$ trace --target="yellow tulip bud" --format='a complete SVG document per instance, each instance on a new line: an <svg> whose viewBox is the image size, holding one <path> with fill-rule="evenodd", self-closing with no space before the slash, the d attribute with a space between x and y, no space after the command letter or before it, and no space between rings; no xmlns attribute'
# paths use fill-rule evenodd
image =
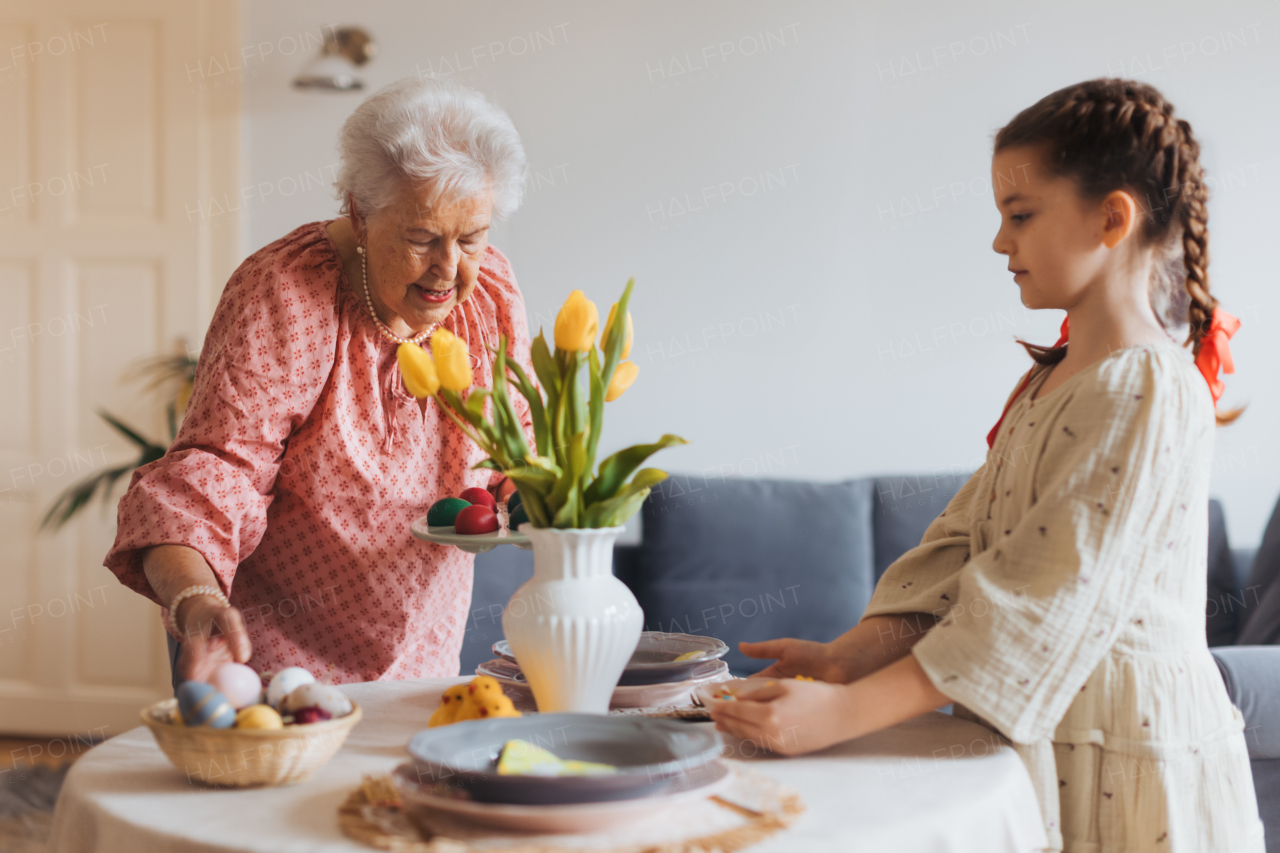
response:
<svg viewBox="0 0 1280 853"><path fill-rule="evenodd" d="M471 362L465 343L446 329L440 327L432 335L430 340L432 353L441 386L450 391L460 392L470 387L473 379Z"/></svg>
<svg viewBox="0 0 1280 853"><path fill-rule="evenodd" d="M573 290L557 315L554 328L554 337L556 348L565 351L585 351L594 348L598 329L598 311L596 305L585 297L581 290Z"/></svg>
<svg viewBox="0 0 1280 853"><path fill-rule="evenodd" d="M621 359L627 359L631 350L634 334L632 315L628 310L627 321L626 338L621 355ZM611 307L607 318L601 343L602 347L607 339L614 320L617 307L617 303L614 303Z"/></svg>
<svg viewBox="0 0 1280 853"><path fill-rule="evenodd" d="M622 395L634 382L638 375L639 369L633 362L625 361L619 363L611 380L605 396L606 402L612 402Z"/></svg>
<svg viewBox="0 0 1280 853"><path fill-rule="evenodd" d="M411 342L405 342L398 347L397 358L405 385L410 394L419 399L435 395L439 389L440 383L435 366L430 355L417 345Z"/></svg>

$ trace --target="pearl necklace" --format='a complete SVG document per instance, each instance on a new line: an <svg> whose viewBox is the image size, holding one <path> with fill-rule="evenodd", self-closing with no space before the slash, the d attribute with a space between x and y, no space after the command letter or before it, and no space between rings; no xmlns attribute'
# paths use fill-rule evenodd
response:
<svg viewBox="0 0 1280 853"><path fill-rule="evenodd" d="M434 324L425 331L413 337L403 337L396 334L389 329L377 315L369 291L367 275L367 257L364 246L358 244L356 248L361 258L362 266L362 278L364 302L380 333L384 339L396 344L412 343L421 347L438 325Z"/></svg>

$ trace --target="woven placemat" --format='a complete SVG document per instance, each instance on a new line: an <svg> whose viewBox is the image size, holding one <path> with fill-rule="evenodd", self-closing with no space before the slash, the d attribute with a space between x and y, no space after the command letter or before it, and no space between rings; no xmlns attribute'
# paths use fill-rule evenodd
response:
<svg viewBox="0 0 1280 853"><path fill-rule="evenodd" d="M792 824L805 810L799 794L735 761L727 761L734 778L720 795L674 807L658 821L647 820L602 832L578 835L539 835L490 832L473 824L463 831L434 834L402 808L389 776L366 776L362 785L353 791L339 809L339 823L344 834L371 847L396 853L643 853L697 853L738 851L763 840Z"/></svg>

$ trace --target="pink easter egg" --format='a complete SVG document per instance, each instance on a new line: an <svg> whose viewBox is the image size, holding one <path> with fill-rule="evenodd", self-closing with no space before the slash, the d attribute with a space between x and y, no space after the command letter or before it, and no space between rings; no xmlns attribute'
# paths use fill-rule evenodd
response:
<svg viewBox="0 0 1280 853"><path fill-rule="evenodd" d="M238 663L231 662L218 665L208 682L225 696L228 701L236 710L259 703L262 692L261 679L251 667Z"/></svg>

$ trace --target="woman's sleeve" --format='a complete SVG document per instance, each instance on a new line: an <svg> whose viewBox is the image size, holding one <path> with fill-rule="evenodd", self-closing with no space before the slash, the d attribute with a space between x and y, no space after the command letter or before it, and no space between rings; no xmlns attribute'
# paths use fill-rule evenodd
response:
<svg viewBox="0 0 1280 853"><path fill-rule="evenodd" d="M183 425L165 457L134 471L128 491L119 502L117 538L104 563L124 585L164 606L154 594L142 568L142 549L161 544L181 544L201 552L228 596L238 564L252 553L264 534L274 483L288 437L308 416L332 367L337 320L331 292L325 305L323 271L281 270L278 263L248 260L228 284L205 339Z"/></svg>
<svg viewBox="0 0 1280 853"><path fill-rule="evenodd" d="M1153 576L1174 548L1190 547L1191 525L1177 524L1178 508L1193 502L1198 476L1180 476L1176 470L1199 446L1189 441L1188 419L1206 403L1188 384L1154 372L1148 359L1137 366L1127 359L1116 359L1090 386L1077 390L1061 410L1033 474L1033 504L1012 529L996 533L989 547L970 558L958 574L958 600L944 619L913 647L913 654L938 689L993 724L1012 741L1026 743L1048 736L1124 626Z"/></svg>
<svg viewBox="0 0 1280 853"><path fill-rule="evenodd" d="M958 575L970 555L969 506L985 468L985 463L970 478L953 497L941 514L926 529L920 544L904 553L885 570L862 617L930 612L940 616L955 602L958 592Z"/></svg>

